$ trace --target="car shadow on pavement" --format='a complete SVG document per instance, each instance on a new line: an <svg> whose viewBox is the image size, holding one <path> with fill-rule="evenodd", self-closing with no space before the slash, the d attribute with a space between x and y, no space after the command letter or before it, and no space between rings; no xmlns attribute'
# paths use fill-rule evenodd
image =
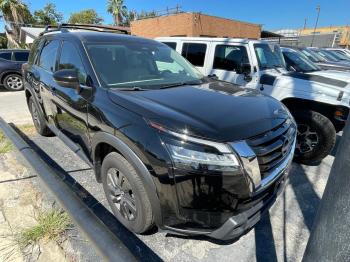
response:
<svg viewBox="0 0 350 262"><path fill-rule="evenodd" d="M293 190L303 217L303 221L308 230L310 231L320 202L320 199L316 193L302 166L295 164L289 177L289 183ZM265 213L259 222L255 227L256 262L277 261L279 256L277 256L276 245L272 230L272 226L269 213ZM286 234L286 218L288 211L286 208L286 195L281 195L283 203L283 231L283 253L284 261L287 261L287 255L286 244L288 236ZM299 247L300 243L296 238L296 246Z"/></svg>
<svg viewBox="0 0 350 262"><path fill-rule="evenodd" d="M119 238L140 261L162 261L162 259L156 254L143 242L119 222L109 210L105 208L102 204L83 187L67 172L27 136L13 124L9 124L43 160L47 164L49 165L62 180L91 210L105 225L109 230ZM78 170L73 170L69 172L75 172Z"/></svg>

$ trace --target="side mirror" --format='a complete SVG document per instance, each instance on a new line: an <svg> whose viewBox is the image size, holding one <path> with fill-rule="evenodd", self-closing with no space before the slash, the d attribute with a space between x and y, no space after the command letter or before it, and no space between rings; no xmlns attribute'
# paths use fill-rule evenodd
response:
<svg viewBox="0 0 350 262"><path fill-rule="evenodd" d="M62 69L57 71L53 74L53 76L54 80L61 86L69 88L77 89L80 85L79 82L78 73L73 69Z"/></svg>
<svg viewBox="0 0 350 262"><path fill-rule="evenodd" d="M251 72L251 65L248 63L241 63L236 70L236 73L240 74L249 75Z"/></svg>

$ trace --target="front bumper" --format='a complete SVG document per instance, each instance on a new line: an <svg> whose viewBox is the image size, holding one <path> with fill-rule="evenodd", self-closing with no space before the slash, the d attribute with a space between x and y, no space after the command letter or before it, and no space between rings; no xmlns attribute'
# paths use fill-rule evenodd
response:
<svg viewBox="0 0 350 262"><path fill-rule="evenodd" d="M271 207L277 198L277 197L283 190L285 186L288 174L294 154L295 144L295 140L287 158L268 176L263 181L262 179L260 186L256 190L253 196L252 202L255 202L251 207L242 211L226 220L221 226L211 231L191 229L182 229L166 226L165 227L166 230L179 235L201 235L220 240L229 240L238 238L251 229L260 219L262 214Z"/></svg>

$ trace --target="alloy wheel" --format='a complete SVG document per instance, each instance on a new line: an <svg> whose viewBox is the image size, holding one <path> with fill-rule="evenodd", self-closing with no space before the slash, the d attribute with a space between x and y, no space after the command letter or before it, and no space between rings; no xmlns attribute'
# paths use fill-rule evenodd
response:
<svg viewBox="0 0 350 262"><path fill-rule="evenodd" d="M21 78L21 77L13 75L9 77L8 77L6 81L7 86L14 90L21 90L23 87L23 82Z"/></svg>
<svg viewBox="0 0 350 262"><path fill-rule="evenodd" d="M297 143L296 147L297 153L302 154L308 153L314 150L315 147L317 146L319 142L319 138L317 133L313 128L308 125L304 124L299 124L298 126L297 139Z"/></svg>
<svg viewBox="0 0 350 262"><path fill-rule="evenodd" d="M31 111L34 124L37 129L40 130L41 126L39 118L38 109L37 111L36 107L32 101L31 106Z"/></svg>
<svg viewBox="0 0 350 262"><path fill-rule="evenodd" d="M137 210L135 198L132 188L128 180L124 174L115 168L110 168L107 173L108 196L113 203L115 207L118 211L126 220L130 221L134 221L137 216Z"/></svg>

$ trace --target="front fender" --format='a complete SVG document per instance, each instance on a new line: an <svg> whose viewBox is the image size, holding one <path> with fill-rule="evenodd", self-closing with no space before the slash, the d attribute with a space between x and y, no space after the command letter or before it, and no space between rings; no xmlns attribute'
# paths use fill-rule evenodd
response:
<svg viewBox="0 0 350 262"><path fill-rule="evenodd" d="M93 136L92 141L92 152L93 162L95 167L95 172L97 181L100 181L100 171L96 169L100 169L96 165L95 153L97 146L101 143L105 143L115 148L136 170L137 174L139 174L151 203L152 209L154 214L154 218L157 225L160 225L162 220L161 213L160 203L155 184L152 177L150 173L142 161L130 148L127 144L117 137L105 132L98 132Z"/></svg>

